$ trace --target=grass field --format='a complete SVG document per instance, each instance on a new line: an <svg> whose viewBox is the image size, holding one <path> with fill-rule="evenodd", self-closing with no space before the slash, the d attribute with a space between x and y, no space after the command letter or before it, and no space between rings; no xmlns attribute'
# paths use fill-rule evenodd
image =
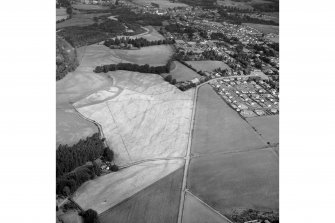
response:
<svg viewBox="0 0 335 223"><path fill-rule="evenodd" d="M72 7L79 10L88 10L86 11L95 10L93 11L100 10L105 10L109 9L109 7L100 5L87 4L75 3L77 4L73 4Z"/></svg>
<svg viewBox="0 0 335 223"><path fill-rule="evenodd" d="M81 62L87 66L94 67L106 64L114 64L122 62L124 63L128 62L131 63L135 63L143 65L144 64L148 64L153 66L156 65L165 65L170 58L173 53L173 49L168 45L162 45L156 46L144 47L138 50L112 50L107 47L103 45L98 45L94 44L96 45L91 45L86 48L85 56Z"/></svg>
<svg viewBox="0 0 335 223"><path fill-rule="evenodd" d="M277 143L279 143L279 115L273 115L269 116L262 116L258 117L246 118L249 123L249 124L256 128L257 132L262 135L264 139L272 144Z"/></svg>
<svg viewBox="0 0 335 223"><path fill-rule="evenodd" d="M87 121L79 116L73 109L57 109L56 116L56 140L57 146L60 144L65 144L72 145L76 143L81 139L85 139L87 137L92 135L98 131L97 127L93 124L91 122Z"/></svg>
<svg viewBox="0 0 335 223"><path fill-rule="evenodd" d="M177 61L174 61L172 65L174 68L173 67L171 71L170 69L170 73L169 73L172 77L173 78L177 80L177 82L182 81L186 81L191 80L195 78L199 78L201 76L194 71Z"/></svg>
<svg viewBox="0 0 335 223"><path fill-rule="evenodd" d="M218 96L210 86L206 84L199 89L198 94L192 143L192 148L191 152L194 154L206 154L216 152L227 152L245 150L263 147L266 145L261 139L259 135L233 110Z"/></svg>
<svg viewBox="0 0 335 223"><path fill-rule="evenodd" d="M96 121L101 124L107 141L115 153L115 162L120 165L151 158L179 157L184 155L186 150L189 132L189 126L193 103L193 90L182 92L174 86L167 83L160 76L153 74L147 74L125 71L108 72L108 74L113 80L113 93L102 90L88 96L85 100L89 102L90 106L82 106L87 103L82 100L75 103L80 113L87 117Z"/></svg>
<svg viewBox="0 0 335 223"><path fill-rule="evenodd" d="M160 223L164 223L177 222L178 213L183 173L184 168L181 168L163 178L124 201L103 213L99 217L101 223L120 222L131 222Z"/></svg>
<svg viewBox="0 0 335 223"><path fill-rule="evenodd" d="M244 24L256 29L265 34L272 33L279 35L279 26L266 25L260 24L244 23Z"/></svg>
<svg viewBox="0 0 335 223"><path fill-rule="evenodd" d="M88 14L82 13L77 13L72 16L72 18L60 23L56 24L56 29L60 29L62 28L74 26L78 26L82 27L90 25L95 23L94 22L93 17L97 17L105 15L107 15L110 13L92 13Z"/></svg>
<svg viewBox="0 0 335 223"><path fill-rule="evenodd" d="M217 68L226 69L230 70L230 67L228 65L221 61L217 61L207 60L205 61L186 61L186 63L190 65L198 71L208 71L208 72L212 71Z"/></svg>
<svg viewBox="0 0 335 223"><path fill-rule="evenodd" d="M216 210L229 217L234 210L245 209L253 209L263 211L278 211L279 207L279 165L277 155L270 149L260 149L246 152L223 154L217 154L209 156L198 157L191 160L188 178L188 187L190 191Z"/></svg>
<svg viewBox="0 0 335 223"><path fill-rule="evenodd" d="M69 16L68 15L66 12L66 8L61 8L57 9L56 7L56 21L63 19L65 19Z"/></svg>
<svg viewBox="0 0 335 223"><path fill-rule="evenodd" d="M171 2L168 0L131 0L131 2L132 2L139 5L151 5L151 3L155 3L159 5L160 8L164 9L169 8L181 7L185 7L189 6L183 3L175 2L176 3Z"/></svg>
<svg viewBox="0 0 335 223"><path fill-rule="evenodd" d="M163 40L166 38L160 34L154 27L150 26L144 26L146 27L142 27L147 31L141 34L130 36L117 36L120 37L125 37L133 39L138 38L142 38L140 37L147 39L149 41Z"/></svg>
<svg viewBox="0 0 335 223"><path fill-rule="evenodd" d="M229 223L226 220L210 209L193 196L186 192L185 196L185 200L183 214L183 218L182 222L185 223Z"/></svg>
<svg viewBox="0 0 335 223"><path fill-rule="evenodd" d="M91 208L95 210L100 214L128 198L129 198L161 179L180 168L184 165L184 160L161 160L159 161L151 161L136 165L120 170L117 172L108 174L85 183L75 192L73 198L84 210Z"/></svg>

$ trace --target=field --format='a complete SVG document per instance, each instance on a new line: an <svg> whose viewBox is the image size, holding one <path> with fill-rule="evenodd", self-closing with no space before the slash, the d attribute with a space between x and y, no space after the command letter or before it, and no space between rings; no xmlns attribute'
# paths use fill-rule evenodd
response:
<svg viewBox="0 0 335 223"><path fill-rule="evenodd" d="M155 3L159 5L160 8L164 9L169 8L181 7L185 7L189 6L183 3L175 2L176 3L171 2L168 0L131 0L131 2L132 2L139 5L151 5L151 3Z"/></svg>
<svg viewBox="0 0 335 223"><path fill-rule="evenodd" d="M57 9L56 7L56 21L60 20L65 19L68 17L68 13L67 15L66 10L65 8L61 8Z"/></svg>
<svg viewBox="0 0 335 223"><path fill-rule="evenodd" d="M165 177L146 188L107 211L99 215L100 223L121 222L132 222L161 223L177 222L178 211L180 198L182 178L184 169L181 168Z"/></svg>
<svg viewBox="0 0 335 223"><path fill-rule="evenodd" d="M62 222L63 223L82 223L84 222L82 217L79 216L77 211L69 211L61 215L59 215L59 217Z"/></svg>
<svg viewBox="0 0 335 223"><path fill-rule="evenodd" d="M226 220L199 201L199 200L189 193L185 193L185 200L183 214L183 218L182 222L185 223L229 223Z"/></svg>
<svg viewBox="0 0 335 223"><path fill-rule="evenodd" d="M97 17L107 15L110 13L92 13L88 14L82 13L77 13L72 16L72 18L60 23L56 24L56 29L60 29L62 28L74 26L78 26L82 27L94 24L94 22L93 17Z"/></svg>
<svg viewBox="0 0 335 223"><path fill-rule="evenodd" d="M83 10L88 10L86 11L95 10L93 11L100 10L106 10L110 8L106 6L97 5L87 4L75 3L77 4L73 4L72 6L74 9Z"/></svg>
<svg viewBox="0 0 335 223"><path fill-rule="evenodd" d="M279 26L266 25L260 24L244 23L244 24L256 29L265 34L272 33L279 35Z"/></svg>
<svg viewBox="0 0 335 223"><path fill-rule="evenodd" d="M191 80L195 78L199 78L201 76L194 71L190 69L184 65L177 61L174 61L172 65L173 67L169 74L175 79L178 81L176 82L182 81L186 81Z"/></svg>
<svg viewBox="0 0 335 223"><path fill-rule="evenodd" d="M260 5L275 4L271 2L266 0L249 0L243 1L225 0L219 0L217 1L218 5L225 6L234 7L242 9L253 9L255 8L254 5L257 5L262 4Z"/></svg>
<svg viewBox="0 0 335 223"><path fill-rule="evenodd" d="M108 174L87 182L82 185L74 194L73 198L84 210L91 208L95 210L100 214L128 198L129 198L161 179L167 176L183 166L184 161L180 159L181 160L163 160L146 162L123 169L117 172Z"/></svg>
<svg viewBox="0 0 335 223"><path fill-rule="evenodd" d="M255 131L233 110L218 96L210 86L206 84L199 89L198 94L192 143L192 154L206 154L215 152L228 152L246 150L264 147L266 145Z"/></svg>
<svg viewBox="0 0 335 223"><path fill-rule="evenodd" d="M144 26L146 27L141 27L147 31L144 33L132 36L118 36L119 38L122 37L127 37L133 39L138 38L142 38L140 37L147 39L149 41L163 40L165 39L154 27L150 26Z"/></svg>
<svg viewBox="0 0 335 223"><path fill-rule="evenodd" d="M270 149L260 149L252 151L224 154L217 154L209 156L198 157L191 160L188 178L188 187L190 191L216 210L228 217L236 210L245 209L251 209L263 211L278 211L279 207L279 167L277 155Z"/></svg>
<svg viewBox="0 0 335 223"><path fill-rule="evenodd" d="M231 70L230 69L230 67L228 65L221 61L217 61L207 60L205 61L186 61L186 63L190 65L198 71L206 71L210 72L218 68L225 69Z"/></svg>
<svg viewBox="0 0 335 223"><path fill-rule="evenodd" d="M279 143L279 115L273 115L269 116L265 116L248 118L246 119L249 123L251 125L256 128L257 132L262 135L264 139L272 144L273 144Z"/></svg>
<svg viewBox="0 0 335 223"><path fill-rule="evenodd" d="M184 156L186 150L189 132L190 118L193 105L193 90L182 92L174 86L167 83L160 76L153 74L147 74L125 71L115 71L107 73L113 80L113 84L111 89L104 89L90 95L85 99L80 100L74 104L78 109L80 113L87 117L96 121L101 124L108 143L115 153L115 162L119 165L123 165L146 159L173 157L177 157Z"/></svg>
<svg viewBox="0 0 335 223"><path fill-rule="evenodd" d="M98 132L98 130L96 126L90 122L82 118L77 114L75 112L73 109L57 109L56 116L56 142L57 146L60 144L65 144L72 145L76 143L81 139L85 139L88 136L90 136L97 132Z"/></svg>
<svg viewBox="0 0 335 223"><path fill-rule="evenodd" d="M138 50L112 50L107 47L103 45L91 45L86 48L85 56L82 61L87 66L94 67L106 64L114 64L122 62L125 63L135 63L143 65L143 64L156 65L165 65L170 58L173 53L173 49L168 45L164 45L144 47Z"/></svg>

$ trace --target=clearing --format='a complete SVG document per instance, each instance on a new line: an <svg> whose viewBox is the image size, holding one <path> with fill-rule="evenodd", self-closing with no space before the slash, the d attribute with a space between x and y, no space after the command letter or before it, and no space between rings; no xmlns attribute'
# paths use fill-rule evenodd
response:
<svg viewBox="0 0 335 223"><path fill-rule="evenodd" d="M191 160L188 178L188 187L190 191L206 203L226 216L230 216L234 210L243 209L252 209L264 211L278 211L279 207L279 168L278 157L271 148L266 149L260 149L251 151L225 154L217 154L209 156L198 157Z"/></svg>
<svg viewBox="0 0 335 223"><path fill-rule="evenodd" d="M264 147L266 145L261 138L249 125L246 121L245 121L220 98L210 86L207 84L199 88L198 94L192 142L192 154L206 154L216 152L228 152L245 150Z"/></svg>
<svg viewBox="0 0 335 223"><path fill-rule="evenodd" d="M228 65L221 61L206 60L204 61L185 61L186 63L190 65L198 71L206 71L210 72L218 68L225 69L231 70L229 69L231 69Z"/></svg>
<svg viewBox="0 0 335 223"><path fill-rule="evenodd" d="M189 68L177 61L173 61L171 65L173 67L169 74L175 79L178 81L176 82L183 81L187 81L192 80L192 79L201 77L199 74Z"/></svg>
<svg viewBox="0 0 335 223"><path fill-rule="evenodd" d="M56 145L63 144L63 145L67 144L70 146L76 143L81 139L85 139L87 137L92 135L97 132L98 132L98 128L92 123L86 120L81 117L72 109L57 109L56 116Z"/></svg>
<svg viewBox="0 0 335 223"><path fill-rule="evenodd" d="M180 157L185 155L190 129L190 118L193 106L193 89L184 93L174 86L164 81L159 75L125 71L115 71L105 74L113 79L112 89L104 89L90 95L85 99L80 100L74 104L84 116L96 121L101 124L107 141L115 154L115 162L119 165L123 165L147 159L174 157Z"/></svg>
<svg viewBox="0 0 335 223"><path fill-rule="evenodd" d="M257 131L264 139L272 144L280 143L279 142L279 115L271 115L269 116L261 116L257 117L247 118L246 119L250 125L252 125Z"/></svg>
<svg viewBox="0 0 335 223"><path fill-rule="evenodd" d="M123 169L116 172L105 175L89 181L80 186L73 196L73 198L84 210L91 208L95 210L100 214L128 198L129 198L146 188L150 185L182 167L185 162L181 159L177 160L163 160L146 162Z"/></svg>
<svg viewBox="0 0 335 223"><path fill-rule="evenodd" d="M183 168L181 168L163 178L117 205L103 213L99 217L101 223L120 222L132 222L161 223L168 223L177 221L178 210L180 197L181 184L183 175Z"/></svg>

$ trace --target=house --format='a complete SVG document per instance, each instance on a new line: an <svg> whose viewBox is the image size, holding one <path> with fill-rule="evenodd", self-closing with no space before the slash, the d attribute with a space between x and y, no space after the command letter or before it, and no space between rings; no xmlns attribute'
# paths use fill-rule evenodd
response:
<svg viewBox="0 0 335 223"><path fill-rule="evenodd" d="M191 80L191 83L196 84L198 84L200 82L199 78L195 78Z"/></svg>

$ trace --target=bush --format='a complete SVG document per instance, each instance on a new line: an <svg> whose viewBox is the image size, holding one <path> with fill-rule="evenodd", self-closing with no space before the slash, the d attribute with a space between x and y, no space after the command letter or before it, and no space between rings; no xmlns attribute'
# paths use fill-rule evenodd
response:
<svg viewBox="0 0 335 223"><path fill-rule="evenodd" d="M106 147L104 150L103 154L103 158L107 161L111 162L113 159L114 155L113 151L108 148L110 147Z"/></svg>
<svg viewBox="0 0 335 223"><path fill-rule="evenodd" d="M119 168L118 166L114 164L114 165L111 166L110 169L112 172L116 172L120 169Z"/></svg>
<svg viewBox="0 0 335 223"><path fill-rule="evenodd" d="M96 211L91 209L89 209L79 214L84 218L84 223L99 223L98 215Z"/></svg>

